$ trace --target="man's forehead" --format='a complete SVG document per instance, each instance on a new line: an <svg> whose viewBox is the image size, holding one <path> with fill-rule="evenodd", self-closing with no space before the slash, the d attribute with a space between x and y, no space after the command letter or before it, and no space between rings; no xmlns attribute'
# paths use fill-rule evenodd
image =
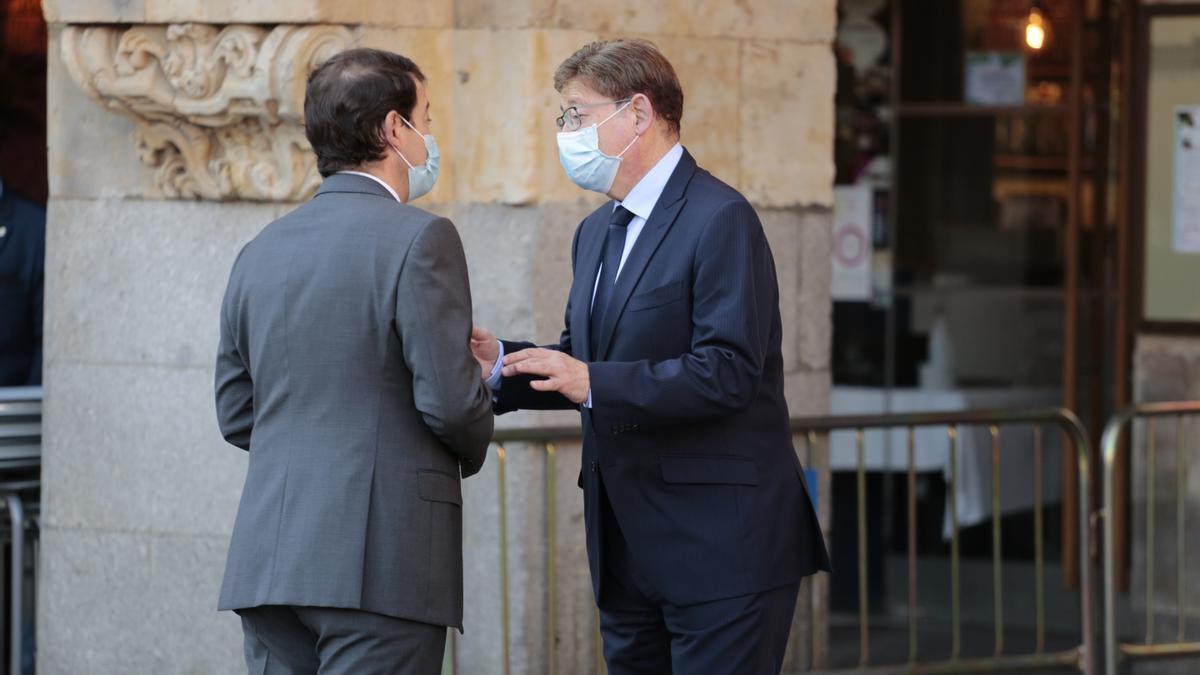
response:
<svg viewBox="0 0 1200 675"><path fill-rule="evenodd" d="M593 89L582 82L578 77L569 81L564 85L560 94L560 101L564 108L583 103L588 103L604 99L604 97Z"/></svg>
<svg viewBox="0 0 1200 675"><path fill-rule="evenodd" d="M423 107L426 112L430 107L430 100L428 89L425 82L416 79L417 87L416 103L418 107Z"/></svg>

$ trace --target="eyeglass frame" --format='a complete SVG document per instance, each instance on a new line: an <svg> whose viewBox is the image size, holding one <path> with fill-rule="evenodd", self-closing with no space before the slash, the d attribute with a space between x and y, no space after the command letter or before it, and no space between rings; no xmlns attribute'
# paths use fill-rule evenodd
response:
<svg viewBox="0 0 1200 675"><path fill-rule="evenodd" d="M621 99L610 101L600 101L573 105L563 110L561 115L554 120L557 128L561 133L566 127L566 131L571 132L577 131L583 127L581 123L573 129L568 127L567 123L569 114L574 110L574 116L578 121L579 111L579 107L589 108L607 104L611 104L618 105L631 102L633 97Z"/></svg>

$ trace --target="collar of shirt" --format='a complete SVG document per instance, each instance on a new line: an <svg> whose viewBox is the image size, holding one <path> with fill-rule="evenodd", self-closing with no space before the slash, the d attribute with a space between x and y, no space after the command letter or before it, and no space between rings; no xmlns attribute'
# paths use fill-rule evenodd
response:
<svg viewBox="0 0 1200 675"><path fill-rule="evenodd" d="M403 203L394 189L381 179L371 174L363 172L348 170L336 172L342 174L346 174L360 176L368 178L376 182L383 187L395 198L397 202Z"/></svg>
<svg viewBox="0 0 1200 675"><path fill-rule="evenodd" d="M625 199L614 206L622 206L628 210L643 221L647 220L665 188L667 183L682 157L683 151L681 144L676 143L634 187L630 190Z"/></svg>

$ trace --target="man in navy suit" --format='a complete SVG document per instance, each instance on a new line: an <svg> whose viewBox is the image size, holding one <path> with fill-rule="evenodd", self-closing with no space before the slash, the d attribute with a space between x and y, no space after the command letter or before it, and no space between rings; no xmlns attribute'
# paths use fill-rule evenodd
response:
<svg viewBox="0 0 1200 675"><path fill-rule="evenodd" d="M482 327L472 333L472 348L494 390L496 414L519 409L581 409L584 459L579 482L584 491L588 555L609 673L779 673L801 579L829 566L824 543L793 447L785 398L778 288L773 257L755 210L741 194L702 169L678 142L684 95L672 66L652 44L637 40L617 40L586 45L560 65L554 76L564 112L558 120L560 160L573 183L613 198L578 225L572 248L573 279L560 343L541 348L528 343L499 342Z"/></svg>
<svg viewBox="0 0 1200 675"><path fill-rule="evenodd" d="M42 373L43 276L45 241L45 210L17 195L0 180L0 387L40 385Z"/></svg>

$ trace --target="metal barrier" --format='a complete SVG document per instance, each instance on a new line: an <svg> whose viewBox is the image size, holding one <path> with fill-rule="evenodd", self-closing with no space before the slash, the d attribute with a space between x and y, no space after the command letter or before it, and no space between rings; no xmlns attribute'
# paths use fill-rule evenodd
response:
<svg viewBox="0 0 1200 675"><path fill-rule="evenodd" d="M1187 640L1187 617L1184 593L1186 576L1187 544L1185 533L1186 491L1189 456L1185 448L1184 419L1189 416L1200 416L1200 401L1136 405L1125 409L1112 417L1106 426L1101 440L1103 471L1103 507L1100 513L1104 530L1103 560L1104 572L1104 645L1106 674L1114 675L1125 660L1200 656L1200 639ZM1140 643L1123 643L1116 629L1116 588L1115 487L1116 462L1123 433L1136 419L1144 419L1146 426L1146 446L1145 581L1146 621L1144 642ZM1175 469L1176 545L1176 588L1175 605L1177 629L1171 642L1157 642L1155 628L1155 516L1156 502L1155 469L1157 464L1156 421L1162 418L1174 418L1176 425Z"/></svg>
<svg viewBox="0 0 1200 675"><path fill-rule="evenodd" d="M1080 513L1088 513L1089 441L1078 418L1066 409L1033 409L849 416L793 420L793 432L805 435L810 448L817 446L818 435L846 429L855 433L857 488L858 587L859 591L859 666L841 671L822 670L823 663L813 663L817 673L970 673L1031 670L1055 667L1072 667L1084 673L1094 673L1091 622L1091 596L1087 591L1080 594L1080 645L1062 652L1045 652L1045 566L1043 554L1042 452L1043 426L1055 425L1067 436L1077 457ZM909 637L908 662L895 665L872 665L869 658L870 610L867 589L865 431L888 428L907 429L907 505L908 539L907 618ZM952 639L950 659L922 663L917 647L919 633L917 593L915 429L923 427L946 427L950 465L948 490L951 522L951 551ZM960 427L987 426L991 437L992 551L995 654L989 658L962 659L961 605L958 504L955 494ZM1003 427L1015 425L1034 426L1034 445L1036 646L1033 654L1011 655L1005 654L1002 570L1000 487L1000 441ZM1086 518L1080 518L1080 560L1086 560L1091 538ZM1080 567L1081 588L1090 589L1091 577L1088 564Z"/></svg>
<svg viewBox="0 0 1200 675"><path fill-rule="evenodd" d="M9 516L11 547L10 583L8 591L10 607L9 648L9 673L19 675L24 671L23 657L26 651L23 617L27 543L33 546L36 569L37 521L39 503L41 452L41 390L36 388L0 390L0 499ZM26 539L27 529L33 535Z"/></svg>
<svg viewBox="0 0 1200 675"><path fill-rule="evenodd" d="M497 430L493 438L496 450L499 509L500 567L502 662L504 675L511 674L509 588L506 467L508 455L505 445L512 443L526 443L541 444L546 454L546 480L545 484L547 559L546 587L547 591L547 623L552 633L547 641L547 675L557 674L554 632L557 628L556 599L558 576L554 552L557 548L558 536L556 523L557 485L555 481L558 452L557 444L563 441L579 441L582 433L578 427L540 427L538 428ZM596 660L594 673L605 673L602 655L597 609L596 628L594 635ZM457 672L452 662L448 671Z"/></svg>
<svg viewBox="0 0 1200 675"><path fill-rule="evenodd" d="M1090 675L1093 671L1091 592L1081 592L1079 646L1063 652L1045 651L1045 567L1042 541L1041 462L1043 426L1059 427L1077 458L1080 513L1089 513L1089 441L1077 417L1067 409L1004 410L827 417L792 419L792 433L816 449L821 436L838 430L855 432L857 456L859 627L859 666L844 671L822 670L824 655L819 645L812 656L815 673L968 673L1014 671L1068 667ZM949 492L954 493L959 428L987 426L992 442L992 525L995 619L995 656L988 658L962 658L959 570L959 532L957 499L951 498L952 627L953 643L949 660L922 662L918 653L917 584L915 494L915 429L926 427L945 427L951 465ZM909 652L907 664L874 665L869 662L870 612L867 595L866 541L865 430L890 428L908 429L908 614ZM1003 426L1032 426L1035 430L1035 518L1037 647L1033 654L1007 655L1004 648L1003 592L1001 578L1000 440ZM508 537L505 477L506 443L541 443L546 451L547 548L552 552L558 546L554 523L556 443L581 437L578 427L501 430L496 433L499 491L501 624L503 673L510 674ZM556 618L554 593L557 585L553 554L547 560L548 627L548 673L555 673ZM1091 539L1087 518L1080 518L1080 560L1087 562ZM1082 564L1079 578L1083 589L1091 589L1090 565ZM826 616L814 616L814 631L822 631ZM604 672L598 649L596 672ZM821 641L815 637L824 633L814 632L814 647Z"/></svg>

